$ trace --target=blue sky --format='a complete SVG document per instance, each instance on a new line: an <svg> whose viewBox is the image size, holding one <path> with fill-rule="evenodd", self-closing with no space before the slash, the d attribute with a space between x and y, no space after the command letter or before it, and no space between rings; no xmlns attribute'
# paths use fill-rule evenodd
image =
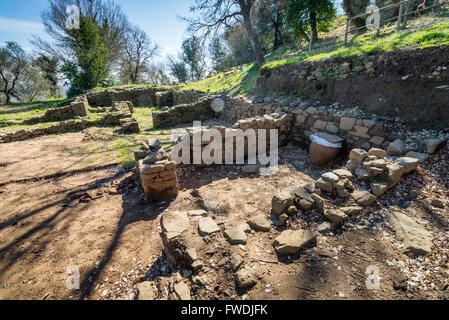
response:
<svg viewBox="0 0 449 320"><path fill-rule="evenodd" d="M162 49L161 57L158 60L164 59L166 54L175 55L179 52L182 41L185 36L186 24L177 20L176 15L189 15L189 9L190 1L184 0L115 0L116 3L120 5L131 22L138 25L146 31L151 38L159 44ZM47 5L48 0L0 0L0 45L7 41L15 41L19 43L27 50L32 50L33 48L29 41L32 39L32 35L37 35L45 38L47 37L41 24L40 13Z"/></svg>
<svg viewBox="0 0 449 320"><path fill-rule="evenodd" d="M162 49L161 56L157 59L160 61L164 60L166 55L175 55L179 52L182 41L185 36L186 23L178 21L177 15L185 16L189 14L189 5L193 2L190 0L115 0L121 7L131 22L138 25L146 31L151 38L159 44ZM41 24L40 13L47 5L48 0L0 0L0 46L6 41L15 41L21 44L26 50L30 51L34 48L29 41L34 34L45 38L47 37Z"/></svg>

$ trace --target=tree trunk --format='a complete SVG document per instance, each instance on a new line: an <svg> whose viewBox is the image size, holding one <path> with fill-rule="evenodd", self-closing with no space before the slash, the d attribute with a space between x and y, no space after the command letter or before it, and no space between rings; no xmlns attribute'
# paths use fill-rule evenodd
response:
<svg viewBox="0 0 449 320"><path fill-rule="evenodd" d="M313 37L313 41L319 40L318 39L317 24L317 20L316 13L312 11L310 14L311 30L312 28Z"/></svg>
<svg viewBox="0 0 449 320"><path fill-rule="evenodd" d="M252 46L256 60L259 65L263 65L265 62L264 56L260 46L259 38L257 34L253 28L250 13L251 8L249 8L244 0L237 0L239 5L241 9L241 14L243 17L244 26L246 30Z"/></svg>
<svg viewBox="0 0 449 320"><path fill-rule="evenodd" d="M5 93L6 98L5 102L6 104L10 104L11 100L11 96L7 93Z"/></svg>

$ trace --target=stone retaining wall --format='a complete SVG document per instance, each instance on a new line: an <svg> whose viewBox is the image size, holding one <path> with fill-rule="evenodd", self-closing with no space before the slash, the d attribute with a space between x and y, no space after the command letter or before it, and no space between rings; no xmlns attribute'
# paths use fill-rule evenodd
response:
<svg viewBox="0 0 449 320"><path fill-rule="evenodd" d="M320 132L325 132L337 135L344 139L348 147L353 148L361 148L367 150L373 147L379 147L386 148L390 144L389 135L382 123L377 122L367 119L358 119L354 117L340 116L334 116L326 111L320 111L314 108L308 108L307 110L294 112L294 120L292 128L292 144L308 143L312 134Z"/></svg>
<svg viewBox="0 0 449 320"><path fill-rule="evenodd" d="M182 105L178 105L166 111L159 111L153 112L153 124L155 128L159 128L164 127L187 123L192 123L193 121L197 121L206 120L216 116L215 112L211 108L211 104L213 100L213 97L204 97L194 103L186 104Z"/></svg>
<svg viewBox="0 0 449 320"><path fill-rule="evenodd" d="M103 118L96 120L82 119L76 120L74 119L56 124L46 128L39 128L23 129L16 132L11 132L1 135L0 136L0 143L8 143L18 141L20 141L39 136L50 134L62 133L75 130L81 130L91 126L108 125L120 125L120 120L130 117L132 115L125 113L112 113L110 114L106 114Z"/></svg>

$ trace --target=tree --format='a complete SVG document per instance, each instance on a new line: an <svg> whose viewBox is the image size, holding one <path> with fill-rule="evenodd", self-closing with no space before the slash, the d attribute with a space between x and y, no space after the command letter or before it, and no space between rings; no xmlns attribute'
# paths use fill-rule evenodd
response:
<svg viewBox="0 0 449 320"><path fill-rule="evenodd" d="M221 37L217 36L215 36L211 41L209 45L209 53L212 63L212 67L213 71L217 72L221 72L227 69L226 62L227 54L225 46L222 41Z"/></svg>
<svg viewBox="0 0 449 320"><path fill-rule="evenodd" d="M189 74L186 63L182 60L176 60L172 57L168 57L168 69L169 69L172 76L176 79L177 83L185 83L187 82L189 78Z"/></svg>
<svg viewBox="0 0 449 320"><path fill-rule="evenodd" d="M123 40L130 25L120 7L112 1L106 0L49 0L49 6L41 14L42 22L48 35L52 38L53 42L35 38L33 44L41 51L52 57L57 57L62 63L65 74L69 73L72 80L80 80L75 84L71 85L72 92L89 89L98 84L110 83L108 75L122 54ZM68 28L66 22L69 16L66 11L68 6L76 5L79 9L81 30L87 31L87 35L83 35L75 29ZM83 62L90 61L94 63L95 72ZM98 55L100 52L102 56L100 60ZM89 49L89 45L94 47Z"/></svg>
<svg viewBox="0 0 449 320"><path fill-rule="evenodd" d="M121 82L135 84L141 82L143 74L148 71L149 61L159 53L159 46L155 43L153 43L145 31L136 26L131 26L125 36L123 47L123 55L120 62L120 72Z"/></svg>
<svg viewBox="0 0 449 320"><path fill-rule="evenodd" d="M69 36L67 40L75 55L76 61L68 61L64 63L61 69L65 76L70 82L70 88L67 95L71 96L76 95L93 88L99 85L108 78L108 71L106 66L106 62L108 51L105 47L101 39L100 33L94 21L86 16L80 16L80 29L73 29L68 31Z"/></svg>
<svg viewBox="0 0 449 320"><path fill-rule="evenodd" d="M188 31L194 34L200 34L200 39L204 39L210 36L222 33L224 27L229 27L237 22L243 25L250 40L254 53L257 62L261 65L265 62L263 53L261 49L258 35L254 29L251 16L251 12L256 0L194 0L195 4L191 6L190 11L197 15L193 18L181 18L189 23Z"/></svg>
<svg viewBox="0 0 449 320"><path fill-rule="evenodd" d="M19 101L28 102L30 103L36 100L42 100L46 99L51 95L52 83L45 78L45 74L39 67L27 66L24 70L23 75L18 83L17 88L17 97Z"/></svg>
<svg viewBox="0 0 449 320"><path fill-rule="evenodd" d="M286 18L288 23L297 35L302 35L305 29L311 28L314 40L318 40L318 30L325 30L329 23L336 15L336 11L331 0L290 0Z"/></svg>
<svg viewBox="0 0 449 320"><path fill-rule="evenodd" d="M273 51L280 47L284 42L288 31L285 25L285 16L288 5L288 0L261 0L256 7L256 25L260 38L268 38L272 43L272 49ZM263 47L263 40L261 40L261 44Z"/></svg>
<svg viewBox="0 0 449 320"><path fill-rule="evenodd" d="M45 79L50 83L50 89L49 87L51 97L55 97L58 96L58 66L59 60L55 57L51 57L44 54L40 54L40 56L33 60L33 64L37 66L43 73Z"/></svg>
<svg viewBox="0 0 449 320"><path fill-rule="evenodd" d="M205 56L201 41L195 36L193 36L184 40L182 44L182 50L181 59L188 67L189 75L190 79L196 81L201 80L205 76L206 70Z"/></svg>
<svg viewBox="0 0 449 320"><path fill-rule="evenodd" d="M16 97L16 87L23 72L27 65L28 65L27 56L25 52L20 45L14 42L7 42L5 46L0 48L0 77L2 80L1 85L2 83L1 91L5 96L5 103L8 104L11 102L11 96Z"/></svg>
<svg viewBox="0 0 449 320"><path fill-rule="evenodd" d="M353 17L365 12L367 7L370 3L370 0L343 0L343 7L348 17ZM350 21L355 24L357 27L361 27L365 25L365 19L363 18L358 18Z"/></svg>

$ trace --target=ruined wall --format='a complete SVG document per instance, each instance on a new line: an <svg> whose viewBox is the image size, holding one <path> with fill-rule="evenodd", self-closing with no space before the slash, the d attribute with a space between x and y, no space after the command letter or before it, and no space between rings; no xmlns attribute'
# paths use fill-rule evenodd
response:
<svg viewBox="0 0 449 320"><path fill-rule="evenodd" d="M211 109L211 104L214 98L212 97L204 97L194 103L186 104L182 105L178 105L166 111L159 111L153 112L153 124L155 128L165 127L180 124L192 123L193 121L197 121L206 120L216 116L215 112Z"/></svg>
<svg viewBox="0 0 449 320"><path fill-rule="evenodd" d="M136 106L146 106L150 107L156 105L156 93L165 91L167 90L162 88L148 87L124 87L122 88L112 88L108 89L98 92L91 92L86 94L88 101L90 106L97 107L101 107L112 106L113 102L118 101L130 101Z"/></svg>
<svg viewBox="0 0 449 320"><path fill-rule="evenodd" d="M447 110L449 98L449 47L440 47L424 49L382 53L360 57L348 57L316 62L307 62L282 66L270 69L266 68L261 70L256 84L256 91L261 94L298 95L303 98L324 101L328 103L338 102L347 105L356 105L361 107L365 110L376 114L400 119L412 128L444 129L449 127L449 114Z"/></svg>
<svg viewBox="0 0 449 320"><path fill-rule="evenodd" d="M295 144L309 143L311 134L321 132L325 132L337 135L345 140L347 147L354 148L361 148L367 150L373 147L381 147L386 148L392 140L383 123L374 121L369 119L365 119L348 116L333 115L327 111L321 110L314 108L309 108L305 110L294 111L294 120L292 128L292 143Z"/></svg>

